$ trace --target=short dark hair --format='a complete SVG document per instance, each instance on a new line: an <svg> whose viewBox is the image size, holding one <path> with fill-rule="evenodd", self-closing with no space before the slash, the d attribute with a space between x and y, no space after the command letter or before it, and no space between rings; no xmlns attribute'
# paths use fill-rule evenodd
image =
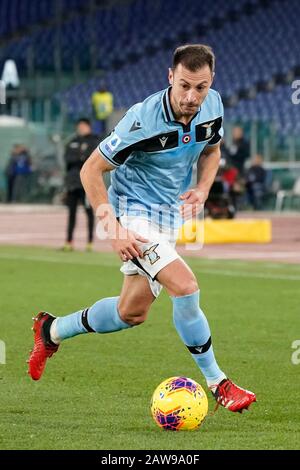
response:
<svg viewBox="0 0 300 470"><path fill-rule="evenodd" d="M80 123L84 123L90 126L91 126L91 122L88 118L84 117L80 118L76 121L76 126L80 124Z"/></svg>
<svg viewBox="0 0 300 470"><path fill-rule="evenodd" d="M200 44L189 44L178 47L174 52L173 57L173 63L172 67L174 71L178 64L182 64L186 68L191 71L194 72L206 65L208 65L212 73L214 72L215 64L215 56L211 47L206 45Z"/></svg>

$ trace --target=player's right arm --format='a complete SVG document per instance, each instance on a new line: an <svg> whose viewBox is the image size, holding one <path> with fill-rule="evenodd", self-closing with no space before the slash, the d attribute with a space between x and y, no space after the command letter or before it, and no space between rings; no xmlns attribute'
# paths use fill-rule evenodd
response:
<svg viewBox="0 0 300 470"><path fill-rule="evenodd" d="M114 250L120 257L122 261L136 257L142 257L142 252L138 245L138 242L147 242L148 240L131 231L127 230L120 225L116 218L113 207L109 203L108 196L104 181L103 174L116 168L108 162L102 155L99 149L95 149L91 155L86 161L83 166L80 173L81 180L89 201L93 208L96 214L100 214L99 218L102 223Z"/></svg>

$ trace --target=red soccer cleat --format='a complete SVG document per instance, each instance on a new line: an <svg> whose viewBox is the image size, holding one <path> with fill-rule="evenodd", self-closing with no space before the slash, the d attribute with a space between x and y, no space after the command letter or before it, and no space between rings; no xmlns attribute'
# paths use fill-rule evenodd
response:
<svg viewBox="0 0 300 470"><path fill-rule="evenodd" d="M41 312L33 319L34 321L33 330L35 334L34 339L34 347L28 360L29 368L28 372L33 380L39 380L43 373L46 363L47 359L51 357L58 349L59 345L52 343L50 339L49 328L55 317L46 312Z"/></svg>
<svg viewBox="0 0 300 470"><path fill-rule="evenodd" d="M256 395L252 392L244 389L234 384L231 380L227 379L223 379L217 386L215 391L212 393L217 402L217 406L220 405L234 412L238 412L242 413L243 410L247 410L251 403L256 401Z"/></svg>

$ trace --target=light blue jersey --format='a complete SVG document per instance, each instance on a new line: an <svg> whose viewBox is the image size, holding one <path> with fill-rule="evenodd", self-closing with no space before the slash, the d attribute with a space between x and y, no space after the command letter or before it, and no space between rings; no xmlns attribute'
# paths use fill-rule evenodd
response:
<svg viewBox="0 0 300 470"><path fill-rule="evenodd" d="M109 189L109 201L113 205L117 218L124 214L143 216L149 218L159 224L178 228L182 223L179 211L180 201L179 196L187 190L191 183L193 165L198 159L204 148L208 145L214 145L219 142L223 134L222 124L223 116L223 106L219 93L211 89L198 111L189 124L185 125L176 121L171 108L169 88L149 96L144 102L138 103L131 107L109 136L100 143L99 149L104 158L116 168L111 174L111 185Z"/></svg>

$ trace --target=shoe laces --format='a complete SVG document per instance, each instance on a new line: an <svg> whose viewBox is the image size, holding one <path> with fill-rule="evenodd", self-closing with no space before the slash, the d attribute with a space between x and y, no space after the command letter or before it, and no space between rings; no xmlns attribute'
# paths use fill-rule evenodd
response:
<svg viewBox="0 0 300 470"><path fill-rule="evenodd" d="M217 390L220 397L221 395L225 398L227 398L229 392L233 389L238 387L228 379L223 383L218 385L217 388Z"/></svg>
<svg viewBox="0 0 300 470"><path fill-rule="evenodd" d="M45 344L42 339L43 338L39 338L35 345L35 351L37 354L41 352L44 348L45 349L47 357L51 357L56 351L57 350L57 346L51 345L47 343Z"/></svg>
<svg viewBox="0 0 300 470"><path fill-rule="evenodd" d="M231 381L232 380L227 379L224 383L218 385L217 390L218 394L217 392L218 398L223 398L226 400L231 399L235 400L238 396L243 390Z"/></svg>
<svg viewBox="0 0 300 470"><path fill-rule="evenodd" d="M221 383L216 386L216 391L212 392L216 400L216 404L213 413L214 414L217 410L222 403L222 406L226 406L226 405L230 399L234 400L236 398L236 394L240 391L239 387L234 384L230 379L224 379ZM231 394L231 395L229 399L228 395ZM212 388L214 387L209 387Z"/></svg>

